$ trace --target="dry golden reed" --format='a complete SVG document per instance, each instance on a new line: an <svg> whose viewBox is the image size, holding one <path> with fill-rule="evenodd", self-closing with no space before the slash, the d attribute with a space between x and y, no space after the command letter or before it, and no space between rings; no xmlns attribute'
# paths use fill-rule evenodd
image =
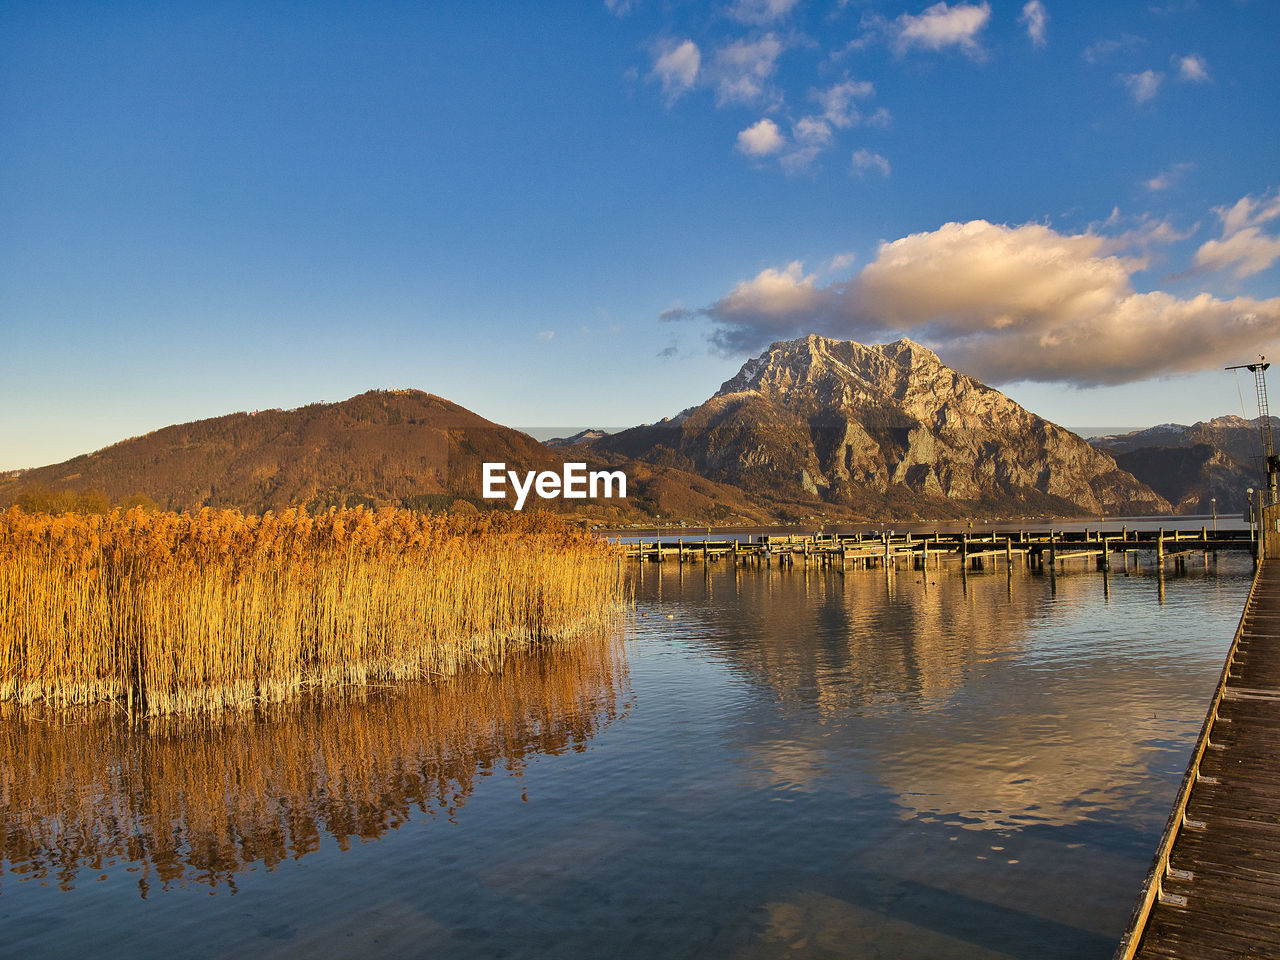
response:
<svg viewBox="0 0 1280 960"><path fill-rule="evenodd" d="M311 515L300 509L258 516L204 509L197 514L151 513L137 509L100 515L29 515L15 508L0 516L0 700L65 707L112 701L132 715L153 716L275 703L309 687L332 688L454 674L467 667L493 669L512 651L616 627L626 577L614 549L546 514L492 514L469 518L358 508Z"/></svg>
<svg viewBox="0 0 1280 960"><path fill-rule="evenodd" d="M354 690L339 703L327 696L271 706L258 723L239 723L231 713L167 718L134 725L101 706L66 724L41 709L0 704L0 872L8 879L54 882L65 889L125 867L136 878L143 896L157 883L167 888L193 883L234 886L241 871L303 857L331 839L344 849L353 841L375 838L410 821L455 814L473 794L478 778L501 765L518 777L530 757L580 749L617 715L626 681L626 664L618 635L605 634L514 658L494 673L473 673L430 684L397 684L389 690Z"/></svg>

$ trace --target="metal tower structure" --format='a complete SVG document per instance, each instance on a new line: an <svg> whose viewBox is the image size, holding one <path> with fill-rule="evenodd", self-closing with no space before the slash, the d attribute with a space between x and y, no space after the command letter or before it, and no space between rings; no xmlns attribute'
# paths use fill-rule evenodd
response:
<svg viewBox="0 0 1280 960"><path fill-rule="evenodd" d="M1246 369L1254 374L1260 422L1261 440L1266 473L1267 504L1277 503L1277 478L1280 473L1280 458L1275 451L1268 396L1265 379L1265 371L1271 366L1261 354L1258 363L1228 366L1228 370Z"/></svg>

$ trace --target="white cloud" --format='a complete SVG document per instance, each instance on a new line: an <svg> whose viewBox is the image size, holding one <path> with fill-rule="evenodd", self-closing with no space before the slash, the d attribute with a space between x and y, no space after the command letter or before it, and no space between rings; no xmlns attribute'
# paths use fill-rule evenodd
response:
<svg viewBox="0 0 1280 960"><path fill-rule="evenodd" d="M783 171L790 175L802 173L808 170L820 154L822 147L815 145L804 145L782 154L779 161Z"/></svg>
<svg viewBox="0 0 1280 960"><path fill-rule="evenodd" d="M985 1L979 4L957 4L950 8L944 0L927 8L919 15L902 14L888 26L895 50L901 55L914 47L937 51L956 46L971 57L978 58L983 55L976 38L990 20L990 5Z"/></svg>
<svg viewBox="0 0 1280 960"><path fill-rule="evenodd" d="M1133 50L1143 46L1147 41L1143 38L1127 34L1117 38L1102 38L1087 46L1082 53L1083 58L1090 64L1094 64L1119 52Z"/></svg>
<svg viewBox="0 0 1280 960"><path fill-rule="evenodd" d="M1194 168L1194 163L1177 163L1160 172L1153 177L1143 182L1143 186L1150 191L1155 192L1167 190L1179 183L1186 172Z"/></svg>
<svg viewBox="0 0 1280 960"><path fill-rule="evenodd" d="M737 139L737 149L750 156L766 156L780 151L787 143L775 122L767 118L763 118L755 124L739 132Z"/></svg>
<svg viewBox="0 0 1280 960"><path fill-rule="evenodd" d="M1200 56L1196 54L1186 54L1188 55L1173 58L1178 70L1179 78L1185 81L1201 83L1208 82L1210 78L1207 62Z"/></svg>
<svg viewBox="0 0 1280 960"><path fill-rule="evenodd" d="M1117 255L1114 239L1096 233L1062 234L1043 224L1011 226L978 221L955 223L881 244L875 259L850 279L822 286L795 261L782 270L766 269L705 309L689 313L712 320L714 342L728 352L753 352L773 340L815 332L864 340L908 334L934 347L949 364L994 383L1028 380L1072 382L1078 385L1115 384L1217 367L1237 356L1280 346L1280 299L1218 299L1206 293L1183 299L1161 291L1137 292L1131 277L1147 265L1146 257ZM1253 202L1247 212L1222 211L1223 221L1255 223L1280 202Z"/></svg>
<svg viewBox="0 0 1280 960"><path fill-rule="evenodd" d="M537 334L538 338L545 341L551 341L555 336L555 331L544 330Z"/></svg>
<svg viewBox="0 0 1280 960"><path fill-rule="evenodd" d="M824 146L830 143L833 135L830 127L826 121L820 118L810 116L801 118L793 126L792 135L795 142L820 146Z"/></svg>
<svg viewBox="0 0 1280 960"><path fill-rule="evenodd" d="M822 106L823 114L832 125L838 128L848 128L856 125L862 121L862 116L856 101L873 96L875 91L872 82L846 80L825 90L814 91L814 96Z"/></svg>
<svg viewBox="0 0 1280 960"><path fill-rule="evenodd" d="M789 331L795 322L811 316L823 309L822 302L826 296L817 289L817 278L815 274L804 275L801 261L793 261L781 270L770 268L763 270L752 279L738 283L729 294L717 302L714 308L717 317L728 323L743 320L753 325L774 326L779 331Z"/></svg>
<svg viewBox="0 0 1280 960"><path fill-rule="evenodd" d="M1185 240L1194 234L1198 228L1198 224L1185 231L1179 231L1168 221L1155 218L1148 214L1138 218L1134 225L1118 233L1106 236L1100 250L1106 254L1121 254L1127 252L1140 253L1145 259L1153 247L1169 245ZM1110 225L1114 227L1121 221L1114 213Z"/></svg>
<svg viewBox="0 0 1280 960"><path fill-rule="evenodd" d="M827 264L827 270L831 273L839 273L845 271L857 261L857 254L850 252L845 252L833 256Z"/></svg>
<svg viewBox="0 0 1280 960"><path fill-rule="evenodd" d="M691 39L682 42L667 44L657 56L650 76L660 81L669 105L694 86L699 72L701 63L701 54L697 45Z"/></svg>
<svg viewBox="0 0 1280 960"><path fill-rule="evenodd" d="M741 22L760 25L770 23L786 17L795 6L798 0L736 0L729 8L730 15Z"/></svg>
<svg viewBox="0 0 1280 960"><path fill-rule="evenodd" d="M1023 7L1019 21L1026 25L1028 35L1035 47L1041 48L1047 45L1047 29L1048 15L1045 7L1041 0L1029 0Z"/></svg>
<svg viewBox="0 0 1280 960"><path fill-rule="evenodd" d="M1280 257L1280 237L1263 233L1262 225L1280 217L1280 192L1257 198L1246 196L1230 207L1215 208L1223 225L1222 239L1208 241L1197 250L1194 260L1196 267L1209 270L1231 269L1234 276L1240 279L1256 274L1266 269Z"/></svg>
<svg viewBox="0 0 1280 960"><path fill-rule="evenodd" d="M883 128L888 126L891 121L891 116L889 112L886 108L880 107L874 113L863 120L864 125Z"/></svg>
<svg viewBox="0 0 1280 960"><path fill-rule="evenodd" d="M1140 104L1151 100L1157 95L1160 85L1164 78L1164 74L1149 69L1140 73L1134 74L1121 74L1117 76L1127 88L1136 103Z"/></svg>
<svg viewBox="0 0 1280 960"><path fill-rule="evenodd" d="M815 117L803 117L792 125L792 138L795 146L780 157L780 163L784 171L789 174L797 174L808 170L819 155L831 143L833 135L830 127L825 120Z"/></svg>
<svg viewBox="0 0 1280 960"><path fill-rule="evenodd" d="M720 49L715 54L713 68L716 78L717 104L722 105L733 103L752 104L764 99L768 90L768 81L776 71L777 60L783 49L782 43L772 34L768 34L755 41L738 40Z"/></svg>
<svg viewBox="0 0 1280 960"><path fill-rule="evenodd" d="M631 0L604 0L605 8L616 17L623 17L630 13L633 5Z"/></svg>
<svg viewBox="0 0 1280 960"><path fill-rule="evenodd" d="M1280 217L1280 192L1276 192L1269 198L1265 196L1257 198L1246 196L1230 207L1214 208L1223 222L1224 234L1232 234L1249 227L1254 227Z"/></svg>
<svg viewBox="0 0 1280 960"><path fill-rule="evenodd" d="M1205 243L1196 253L1195 260L1197 266L1215 270L1233 267L1233 275L1241 279L1265 270L1280 257L1280 237L1266 235L1256 228L1248 228L1221 240L1212 240Z"/></svg>
<svg viewBox="0 0 1280 960"><path fill-rule="evenodd" d="M891 172L889 161L882 155L861 148L853 152L852 159L852 172L860 177L871 171L877 172L887 178Z"/></svg>
<svg viewBox="0 0 1280 960"><path fill-rule="evenodd" d="M832 142L833 133L829 125L822 117L806 116L795 122L792 127L792 138L795 146L781 155L780 164L785 173L792 175L801 173L809 169L817 158Z"/></svg>

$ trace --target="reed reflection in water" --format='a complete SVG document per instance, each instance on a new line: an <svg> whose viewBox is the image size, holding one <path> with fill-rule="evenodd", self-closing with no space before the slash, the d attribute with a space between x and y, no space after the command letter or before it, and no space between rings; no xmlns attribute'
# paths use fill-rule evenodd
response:
<svg viewBox="0 0 1280 960"><path fill-rule="evenodd" d="M450 816L471 797L476 779L500 765L517 777L529 757L583 749L587 741L616 717L627 670L619 637L565 643L541 652L512 657L499 672L350 692L316 702L271 706L252 719L243 714L154 720L140 725L89 711L71 717L0 704L0 858L5 876L0 888L16 879L54 882L64 890L128 867L144 899L157 883L166 889L191 883L235 889L237 874L258 864L268 869L317 851L328 836L344 851L352 840L374 839L422 814Z"/></svg>

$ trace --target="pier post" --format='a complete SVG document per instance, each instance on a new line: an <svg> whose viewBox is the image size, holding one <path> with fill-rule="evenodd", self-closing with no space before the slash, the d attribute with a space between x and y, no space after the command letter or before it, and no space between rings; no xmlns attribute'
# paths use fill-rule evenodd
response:
<svg viewBox="0 0 1280 960"><path fill-rule="evenodd" d="M1163 572L1165 555L1164 542L1164 535L1163 528L1158 529L1157 544L1157 555L1156 559L1158 568ZM1163 596L1163 582L1161 585L1161 593Z"/></svg>

